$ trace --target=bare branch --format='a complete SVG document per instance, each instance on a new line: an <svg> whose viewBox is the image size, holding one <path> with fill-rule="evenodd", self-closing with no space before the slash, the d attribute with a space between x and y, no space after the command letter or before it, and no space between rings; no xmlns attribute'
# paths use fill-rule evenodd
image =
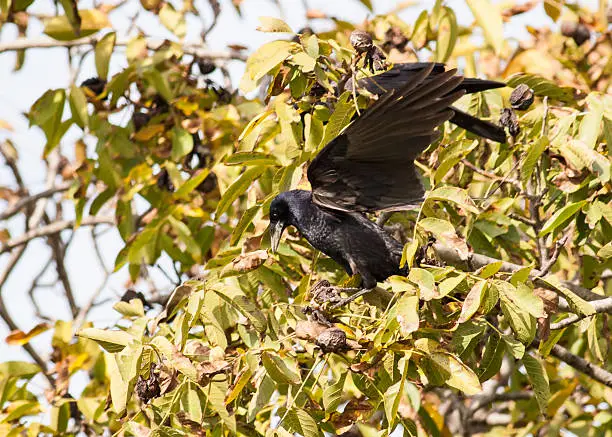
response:
<svg viewBox="0 0 612 437"><path fill-rule="evenodd" d="M59 41L48 38L39 38L35 39L25 38L19 38L11 42L0 43L0 53L11 51L15 51L33 48L54 48L63 47L68 48L82 46L95 46L99 38L97 35L96 37L87 37L69 41ZM213 51L204 49L200 43L183 43L182 48L184 53L202 58L226 60L238 60L245 61L247 56L235 50L225 51ZM157 50L167 42L163 40L148 40L147 44L148 50ZM119 40L114 44L118 47L124 47L128 45L129 39Z"/></svg>
<svg viewBox="0 0 612 437"><path fill-rule="evenodd" d="M32 240L38 238L56 234L64 230L72 228L75 226L75 220L64 220L51 223L51 224L35 229L33 229L14 239L10 240L4 244L0 250L0 254L7 252L16 247L26 244ZM81 221L81 226L93 226L103 224L115 224L115 221L113 217L86 217Z"/></svg>
<svg viewBox="0 0 612 437"><path fill-rule="evenodd" d="M572 315L556 323L551 324L550 327L551 330L555 330L562 329L568 326L583 319L583 318L588 317L581 314L572 314ZM612 296L604 299L591 302L591 304L595 310L595 313L612 313Z"/></svg>
<svg viewBox="0 0 612 437"><path fill-rule="evenodd" d="M69 189L71 185L70 183L66 183L50 188L44 190L40 192L20 199L16 202L8 207L4 212L0 213L0 220L5 220L11 217L16 214L24 208L37 201L43 198L50 197L57 193L63 192Z"/></svg>
<svg viewBox="0 0 612 437"><path fill-rule="evenodd" d="M540 277L547 276L553 266L556 262L560 254L562 247L565 245L569 238L569 234L566 234L560 239L556 242L554 247L553 252L549 259L541 265L540 272Z"/></svg>
<svg viewBox="0 0 612 437"><path fill-rule="evenodd" d="M612 373L600 367L596 366L582 358L569 352L567 349L557 344L551 350L550 354L554 356L580 372L609 387L612 387Z"/></svg>
<svg viewBox="0 0 612 437"><path fill-rule="evenodd" d="M519 181L515 179L507 177L500 176L485 170L479 168L466 159L462 159L461 163L475 172L486 177L495 181L499 181L501 183L508 183L514 186L517 191L522 191L521 185Z"/></svg>

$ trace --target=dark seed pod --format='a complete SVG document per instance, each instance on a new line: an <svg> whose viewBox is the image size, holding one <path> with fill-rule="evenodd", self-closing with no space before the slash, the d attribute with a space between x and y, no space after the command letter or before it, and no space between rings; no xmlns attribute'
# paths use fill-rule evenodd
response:
<svg viewBox="0 0 612 437"><path fill-rule="evenodd" d="M356 30L351 33L350 38L350 42L354 49L359 53L366 53L370 51L373 46L373 42L372 38L369 33L360 30Z"/></svg>
<svg viewBox="0 0 612 437"><path fill-rule="evenodd" d="M134 127L134 131L136 132L143 128L149 122L150 118L151 118L149 114L144 113L140 112L135 112L132 116L132 120Z"/></svg>
<svg viewBox="0 0 612 437"><path fill-rule="evenodd" d="M198 185L197 190L205 194L209 193L214 190L217 186L217 178L215 173L211 171L208 175L200 185Z"/></svg>
<svg viewBox="0 0 612 437"><path fill-rule="evenodd" d="M316 343L325 353L342 351L348 349L347 344L347 340L345 332L338 328L329 328L319 334L316 340Z"/></svg>
<svg viewBox="0 0 612 437"><path fill-rule="evenodd" d="M138 380L135 386L135 390L137 395L142 402L147 403L151 400L160 396L161 391L158 374L154 372L154 368L151 368L149 379L145 379L139 376Z"/></svg>
<svg viewBox="0 0 612 437"><path fill-rule="evenodd" d="M88 88L90 90L97 96L103 93L104 90L107 83L106 81L98 77L93 77L86 80L82 82L80 86Z"/></svg>
<svg viewBox="0 0 612 437"><path fill-rule="evenodd" d="M510 103L513 109L520 110L525 110L529 108L534 100L534 91L525 84L519 84L513 91L510 96Z"/></svg>
<svg viewBox="0 0 612 437"><path fill-rule="evenodd" d="M211 73L216 70L216 66L212 60L205 58L200 58L197 62L198 67L202 75L206 75Z"/></svg>
<svg viewBox="0 0 612 437"><path fill-rule="evenodd" d="M163 169L159 174L156 183L159 189L164 190L171 192L174 192L175 188L166 169Z"/></svg>
<svg viewBox="0 0 612 437"><path fill-rule="evenodd" d="M149 302L146 299L142 292L136 292L135 290L131 289L127 289L120 299L121 302L128 302L133 299L139 299L143 303L143 307L146 309L151 309L153 308Z"/></svg>
<svg viewBox="0 0 612 437"><path fill-rule="evenodd" d="M568 21L564 21L561 25L561 34L567 37L571 37L576 43L579 47L581 45L589 39L590 39L590 32L588 28L583 24L578 22Z"/></svg>
<svg viewBox="0 0 612 437"><path fill-rule="evenodd" d="M509 132L512 137L516 137L520 132L520 128L516 114L512 109L508 108L504 108L502 112L501 116L499 120L499 124L504 127L507 127Z"/></svg>

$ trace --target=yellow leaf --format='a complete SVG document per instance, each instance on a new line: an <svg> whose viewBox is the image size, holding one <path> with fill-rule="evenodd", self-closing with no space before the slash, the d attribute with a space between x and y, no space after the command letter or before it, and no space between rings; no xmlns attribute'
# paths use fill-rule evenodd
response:
<svg viewBox="0 0 612 437"><path fill-rule="evenodd" d="M81 17L81 24L80 35L77 36L72 25L66 16L57 16L46 20L45 24L44 33L57 40L66 41L75 39L91 35L103 29L111 26L106 14L99 10L94 9L78 11Z"/></svg>
<svg viewBox="0 0 612 437"><path fill-rule="evenodd" d="M10 333L6 338L6 343L10 345L18 345L20 346L29 343L32 338L50 329L50 325L46 323L40 323L26 333L20 330L15 330Z"/></svg>

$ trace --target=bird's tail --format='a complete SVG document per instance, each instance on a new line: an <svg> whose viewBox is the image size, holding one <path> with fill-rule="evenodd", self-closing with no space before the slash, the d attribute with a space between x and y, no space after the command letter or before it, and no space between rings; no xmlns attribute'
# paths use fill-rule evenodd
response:
<svg viewBox="0 0 612 437"><path fill-rule="evenodd" d="M506 142L506 134L503 128L487 121L479 119L471 115L452 107L454 114L450 121L460 127L468 131L485 138L502 143Z"/></svg>
<svg viewBox="0 0 612 437"><path fill-rule="evenodd" d="M493 89L505 87L506 85L505 83L496 81L474 78L464 78L461 84L456 89L464 89L467 94L475 93Z"/></svg>

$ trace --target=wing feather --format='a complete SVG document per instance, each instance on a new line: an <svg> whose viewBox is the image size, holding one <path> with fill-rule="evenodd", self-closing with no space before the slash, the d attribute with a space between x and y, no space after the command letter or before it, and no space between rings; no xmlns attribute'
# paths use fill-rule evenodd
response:
<svg viewBox="0 0 612 437"><path fill-rule="evenodd" d="M465 90L458 88L464 78L456 74L456 70L442 71L440 64L420 63L408 76L407 82L401 87L397 87L383 95L364 113L359 117L340 135L327 144L314 159L308 169L308 177L313 190L313 199L318 205L337 210L363 212L404 208L420 200L424 192L413 162L427 146L439 138L438 126L453 117L454 111L448 107L464 94Z"/></svg>

